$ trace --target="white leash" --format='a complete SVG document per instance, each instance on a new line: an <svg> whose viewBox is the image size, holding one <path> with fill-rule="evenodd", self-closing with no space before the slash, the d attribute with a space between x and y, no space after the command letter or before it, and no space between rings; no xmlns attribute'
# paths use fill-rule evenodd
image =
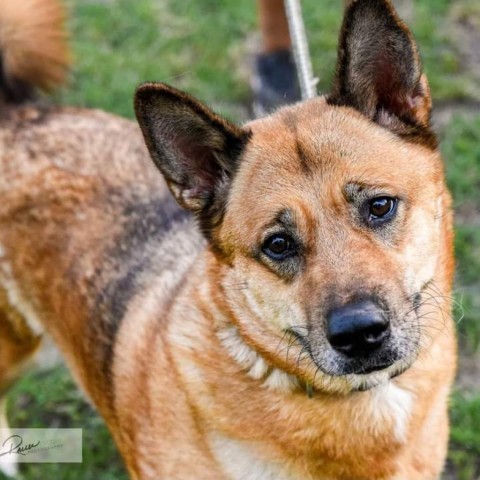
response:
<svg viewBox="0 0 480 480"><path fill-rule="evenodd" d="M296 65L299 82L302 98L304 100L317 97L316 85L319 79L314 77L312 67L310 54L301 9L300 0L284 0L285 9L289 26L289 30L292 43L294 59Z"/></svg>

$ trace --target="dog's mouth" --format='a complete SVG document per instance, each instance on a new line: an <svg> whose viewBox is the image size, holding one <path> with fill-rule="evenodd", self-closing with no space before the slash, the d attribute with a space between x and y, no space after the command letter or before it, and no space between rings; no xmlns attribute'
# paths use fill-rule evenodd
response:
<svg viewBox="0 0 480 480"><path fill-rule="evenodd" d="M313 347L307 336L295 334L295 338L302 346L302 351L306 352L317 368L316 376L320 385L333 385L338 381L348 386L348 391L366 391L385 383L405 372L411 365L415 357L414 352L410 355L406 355L407 348L401 348L393 343L385 345L373 354L351 358L332 352L324 348L318 348L318 352ZM321 372L328 380L320 380Z"/></svg>
<svg viewBox="0 0 480 480"><path fill-rule="evenodd" d="M352 375L368 375L377 372L387 370L397 362L403 359L394 348L386 348L370 356L360 357L353 359L348 358L343 358L337 355L330 359L321 363L326 363L324 370L326 373L333 376Z"/></svg>
<svg viewBox="0 0 480 480"><path fill-rule="evenodd" d="M374 372L379 371L385 370L390 367L393 363L390 363L386 364L376 364L365 367L360 371L355 371L351 373L358 374L369 374Z"/></svg>
<svg viewBox="0 0 480 480"><path fill-rule="evenodd" d="M324 370L328 377L342 379L349 385L351 391L366 391L387 383L393 379L399 376L409 369L417 355L405 356L397 354L388 351L388 360L386 361L381 358L371 359L348 364L337 364L337 368Z"/></svg>
<svg viewBox="0 0 480 480"><path fill-rule="evenodd" d="M384 368L372 371L368 374L348 375L350 385L352 392L362 392L371 390L397 377L409 369L411 362L401 361Z"/></svg>

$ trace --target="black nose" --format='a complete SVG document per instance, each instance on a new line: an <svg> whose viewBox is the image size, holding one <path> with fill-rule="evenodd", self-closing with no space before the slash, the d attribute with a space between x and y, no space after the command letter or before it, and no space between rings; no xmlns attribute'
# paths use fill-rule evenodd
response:
<svg viewBox="0 0 480 480"><path fill-rule="evenodd" d="M355 357L366 356L379 348L389 336L390 332L390 326L381 309L374 302L367 300L357 302L348 304L338 308L331 310L327 316L327 336L328 340L334 349L349 357Z"/></svg>

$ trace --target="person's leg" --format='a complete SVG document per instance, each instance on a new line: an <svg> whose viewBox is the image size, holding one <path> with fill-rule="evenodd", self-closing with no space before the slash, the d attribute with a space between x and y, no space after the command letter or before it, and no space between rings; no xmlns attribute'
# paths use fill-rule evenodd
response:
<svg viewBox="0 0 480 480"><path fill-rule="evenodd" d="M291 43L287 19L283 0L257 0L258 7L259 25L261 33L261 51L256 59L256 74L252 83L254 94L254 112L257 117L270 113L279 107L300 100L300 94L296 69L291 50Z"/></svg>
<svg viewBox="0 0 480 480"><path fill-rule="evenodd" d="M291 49L291 43L288 24L283 0L258 0L258 19L262 40L262 53L270 53L282 50L287 50Z"/></svg>

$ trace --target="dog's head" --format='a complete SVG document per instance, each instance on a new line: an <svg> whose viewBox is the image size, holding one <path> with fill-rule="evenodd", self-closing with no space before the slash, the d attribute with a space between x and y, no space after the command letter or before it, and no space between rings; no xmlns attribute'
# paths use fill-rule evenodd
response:
<svg viewBox="0 0 480 480"><path fill-rule="evenodd" d="M451 265L446 265L449 243L440 236L448 205L441 163L429 124L431 101L413 38L387 0L357 0L348 6L341 33L336 77L331 95L281 109L269 117L238 127L218 116L190 96L162 84L144 84L136 93L136 113L153 159L180 205L194 212L216 258L218 282L242 337L273 364L320 388L341 391L371 387L405 370L412 364L424 344L425 331L436 331L430 308L425 311L439 269L451 270Z"/></svg>

